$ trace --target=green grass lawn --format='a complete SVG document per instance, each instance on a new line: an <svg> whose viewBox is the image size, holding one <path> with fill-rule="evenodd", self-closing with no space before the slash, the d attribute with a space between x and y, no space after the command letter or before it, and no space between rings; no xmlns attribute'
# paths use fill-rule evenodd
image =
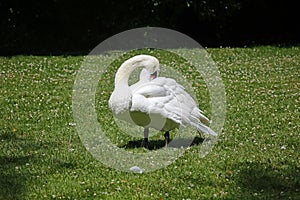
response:
<svg viewBox="0 0 300 200"><path fill-rule="evenodd" d="M299 124L300 120L300 47L281 48L264 46L266 47L243 48L207 49L219 68L226 89L227 101L226 121L218 142L213 151L204 158L198 157L201 144L195 144L173 163L167 167L153 172L138 174L124 172L109 168L94 158L83 146L77 132L72 113L72 90L77 71L80 67L84 56L26 56L0 57L0 104L0 126L0 199L300 199L300 128ZM97 109L104 110L98 113L98 120L111 115L103 100L108 99L113 86L108 84L97 89ZM205 85L195 83L191 86L199 92L195 94L206 114L210 115L209 99ZM120 147L124 147L135 138L120 134L109 124L109 120L104 120L103 123L115 132L111 139ZM160 57L161 61L168 65L169 56L161 52ZM150 151L139 147L135 151L144 152ZM162 138L151 138L152 142L161 139ZM184 68L182 73L190 74ZM200 78L191 76L191 80ZM112 81L112 76L107 77Z"/></svg>

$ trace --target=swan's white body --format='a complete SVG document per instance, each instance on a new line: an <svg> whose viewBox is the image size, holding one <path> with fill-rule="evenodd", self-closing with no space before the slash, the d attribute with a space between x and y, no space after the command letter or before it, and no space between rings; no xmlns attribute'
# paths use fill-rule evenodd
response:
<svg viewBox="0 0 300 200"><path fill-rule="evenodd" d="M124 62L117 71L115 78L115 88L109 100L109 106L115 116L123 120L136 124L145 128L154 128L158 130L168 131L178 127L181 125L190 125L194 127L199 131L213 135L218 135L204 124L201 122L207 123L209 122L208 118L204 116L191 96L185 91L184 87L177 83L174 79L162 77L159 77L152 80L148 78L142 79L137 83L130 87L128 85L128 80L131 73L138 67L143 67L147 70L149 74L159 70L159 62L155 57L147 55L139 55L131 58Z"/></svg>

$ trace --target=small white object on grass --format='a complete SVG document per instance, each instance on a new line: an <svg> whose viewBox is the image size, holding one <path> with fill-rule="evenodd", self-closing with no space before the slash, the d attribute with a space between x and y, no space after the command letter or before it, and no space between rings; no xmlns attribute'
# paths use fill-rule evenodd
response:
<svg viewBox="0 0 300 200"><path fill-rule="evenodd" d="M285 150L286 149L286 145L284 145L280 147L282 148L280 149Z"/></svg>
<svg viewBox="0 0 300 200"><path fill-rule="evenodd" d="M130 171L136 173L141 173L139 174L143 173L144 170L137 166L134 166L130 168Z"/></svg>

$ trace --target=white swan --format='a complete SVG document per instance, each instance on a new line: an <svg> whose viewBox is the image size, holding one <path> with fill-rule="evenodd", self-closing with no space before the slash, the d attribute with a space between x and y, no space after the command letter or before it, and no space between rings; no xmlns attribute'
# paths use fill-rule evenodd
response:
<svg viewBox="0 0 300 200"><path fill-rule="evenodd" d="M194 127L199 131L216 136L217 134L207 126L204 124L209 122L208 118L204 116L191 96L185 91L184 87L177 83L174 79L162 77L159 77L151 80L143 80L129 88L128 81L131 73L138 67L144 67L150 75L154 75L158 73L159 69L159 62L155 57L147 55L137 55L125 61L118 70L115 75L115 88L109 99L109 106L115 116L118 118L143 127L147 130L149 128L153 128L167 132L164 137L168 136L168 131L179 127L181 124L186 125L190 125Z"/></svg>
<svg viewBox="0 0 300 200"><path fill-rule="evenodd" d="M157 71L152 74L149 73L147 69L145 69L145 68L141 70L139 77L139 81L136 83L130 86L131 91L135 91L138 87L142 87L142 84L144 84L156 78L157 78L158 74L158 71ZM144 139L142 144L144 147L148 147L148 140L149 132L149 128L144 128ZM165 141L165 146L167 146L169 139L169 131L168 131L164 133Z"/></svg>

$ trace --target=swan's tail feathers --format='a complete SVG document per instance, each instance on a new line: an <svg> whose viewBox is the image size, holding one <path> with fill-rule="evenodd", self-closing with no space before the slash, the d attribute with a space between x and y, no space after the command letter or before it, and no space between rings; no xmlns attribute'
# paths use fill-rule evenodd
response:
<svg viewBox="0 0 300 200"><path fill-rule="evenodd" d="M192 110L191 115L192 116L195 118L197 118L197 120L199 120L203 123L207 125L211 124L210 123L210 121L203 113L199 108L196 107Z"/></svg>
<svg viewBox="0 0 300 200"><path fill-rule="evenodd" d="M205 133L209 135L216 136L218 136L218 134L212 130L212 129L205 125L201 123L196 123L198 124L192 124L195 126L199 132Z"/></svg>
<svg viewBox="0 0 300 200"><path fill-rule="evenodd" d="M214 136L217 137L218 135L216 132L211 129L212 128L207 127L207 128L209 134Z"/></svg>
<svg viewBox="0 0 300 200"><path fill-rule="evenodd" d="M200 113L200 117L199 118L202 123L209 125L210 123L210 121L207 117Z"/></svg>

